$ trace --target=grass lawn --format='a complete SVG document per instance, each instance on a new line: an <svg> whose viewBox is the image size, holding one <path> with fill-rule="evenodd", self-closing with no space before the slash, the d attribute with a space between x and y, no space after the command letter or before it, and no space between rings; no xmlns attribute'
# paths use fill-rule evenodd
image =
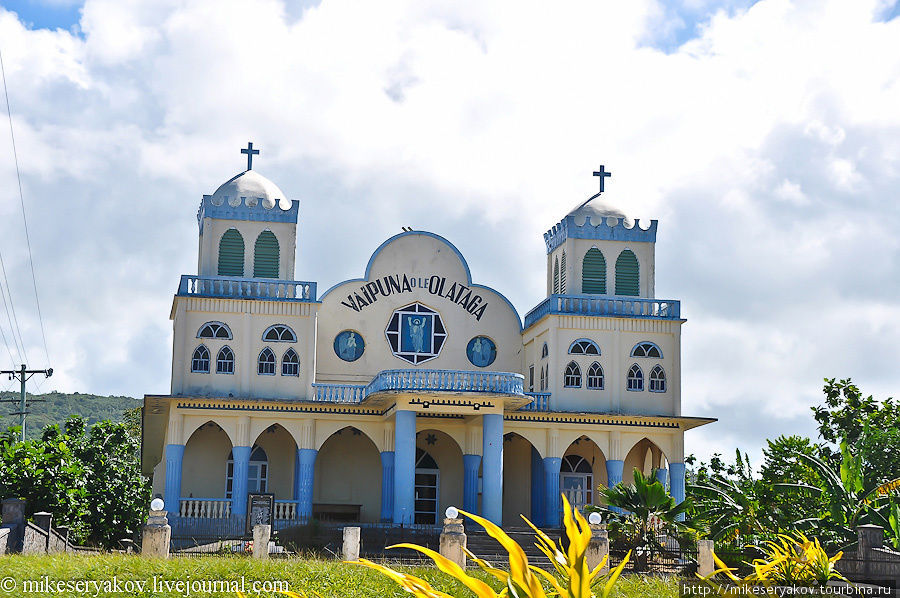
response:
<svg viewBox="0 0 900 598"><path fill-rule="evenodd" d="M375 571L334 561L291 559L257 561L242 557L174 558L166 562L121 555L83 556L60 555L56 556L0 556L0 596L19 597L51 595L69 597L145 596L149 597L224 596L236 598L235 592L222 587L222 583L241 588L248 598L279 596L273 590L272 582L284 582L290 591L328 598L337 597L381 598L409 596L390 580ZM674 598L677 594L676 581L650 577L631 576L620 579L613 594L617 598ZM433 568L401 568L427 580L436 588L459 597L474 596L460 584ZM479 572L472 572L499 589L499 585ZM212 582L220 583L219 591L210 591Z"/></svg>

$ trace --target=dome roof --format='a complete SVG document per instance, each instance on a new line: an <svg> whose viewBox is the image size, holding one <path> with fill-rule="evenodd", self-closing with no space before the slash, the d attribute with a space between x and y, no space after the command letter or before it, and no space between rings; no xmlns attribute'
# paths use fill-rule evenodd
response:
<svg viewBox="0 0 900 598"><path fill-rule="evenodd" d="M211 197L212 203L218 205L228 202L232 207L236 207L243 203L252 208L259 204L266 209L272 209L277 205L283 210L290 210L291 202L280 189L277 185L265 177L252 170L247 170L235 176L221 185Z"/></svg>
<svg viewBox="0 0 900 598"><path fill-rule="evenodd" d="M621 220L626 228L630 228L634 226L634 219L628 216L620 209L607 200L606 197L596 197L580 204L568 214L574 218L575 225L583 226L589 216L591 220L591 225L595 226L599 225L605 221L610 226L614 226Z"/></svg>

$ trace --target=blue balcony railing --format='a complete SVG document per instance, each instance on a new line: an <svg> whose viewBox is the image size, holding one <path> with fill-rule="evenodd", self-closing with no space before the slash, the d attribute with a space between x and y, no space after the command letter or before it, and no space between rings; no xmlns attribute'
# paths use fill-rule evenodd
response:
<svg viewBox="0 0 900 598"><path fill-rule="evenodd" d="M182 275L177 295L185 296L260 299L286 301L316 301L316 283L312 282L269 279L256 279L229 277L205 277L190 275Z"/></svg>
<svg viewBox="0 0 900 598"><path fill-rule="evenodd" d="M360 403L367 397L378 392L406 391L461 392L501 394L523 396L524 375L514 373L458 371L454 370L399 369L381 371L367 386L340 384L314 384L314 401L336 403Z"/></svg>
<svg viewBox="0 0 900 598"><path fill-rule="evenodd" d="M548 314L560 314L662 319L675 320L680 319L680 302L676 300L663 300L607 295L561 295L553 294L526 314L524 326L528 328Z"/></svg>
<svg viewBox="0 0 900 598"><path fill-rule="evenodd" d="M550 412L550 403L551 393L545 392L526 392L525 395L532 398L533 402L520 408L525 411L546 412Z"/></svg>

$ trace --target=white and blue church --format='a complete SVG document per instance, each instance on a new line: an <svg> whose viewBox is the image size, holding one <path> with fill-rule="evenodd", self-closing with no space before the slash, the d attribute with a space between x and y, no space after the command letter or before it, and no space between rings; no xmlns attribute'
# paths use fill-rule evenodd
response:
<svg viewBox="0 0 900 598"><path fill-rule="evenodd" d="M245 149L249 167L200 200L198 271L181 277L169 316L174 326L170 394L144 396L142 464L176 522L245 518L250 494L274 494L274 518L277 529L312 520L435 526L448 506L461 507L505 526L521 526L520 513L545 528L560 526L562 493L575 505L598 503L597 488L630 479L633 468L657 474L678 501L685 499L684 433L714 419L684 416L681 411L681 302L654 296L656 219L644 224L613 207L605 191L579 202L544 234L546 295L523 316L500 291L472 278L467 261L451 241L434 232L407 229L375 247L367 264L346 269L359 275L320 292L315 282L295 279L299 201L289 199L278 186L252 169L253 145ZM600 167L601 190L607 172Z"/></svg>

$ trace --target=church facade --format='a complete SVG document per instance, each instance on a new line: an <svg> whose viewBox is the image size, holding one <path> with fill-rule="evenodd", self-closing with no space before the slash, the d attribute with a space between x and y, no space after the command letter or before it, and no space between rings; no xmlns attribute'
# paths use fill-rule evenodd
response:
<svg viewBox="0 0 900 598"><path fill-rule="evenodd" d="M596 487L630 479L633 468L656 473L677 500L684 500L684 432L714 420L681 415L680 302L654 298L656 220L645 228L608 204L600 193L574 209L546 233L546 297L523 316L499 291L473 280L465 258L450 241L432 232L407 230L382 242L356 277L320 293L315 283L294 279L299 202L289 200L276 185L249 168L202 198L198 214L199 244L198 274L182 276L170 313L174 329L170 394L144 397L142 464L170 513L182 519L239 518L247 513L248 494L274 493L276 526L316 519L435 526L448 506L458 506L507 526L521 525L520 513L542 526L557 527L561 517L561 492L577 505L597 503Z"/></svg>

